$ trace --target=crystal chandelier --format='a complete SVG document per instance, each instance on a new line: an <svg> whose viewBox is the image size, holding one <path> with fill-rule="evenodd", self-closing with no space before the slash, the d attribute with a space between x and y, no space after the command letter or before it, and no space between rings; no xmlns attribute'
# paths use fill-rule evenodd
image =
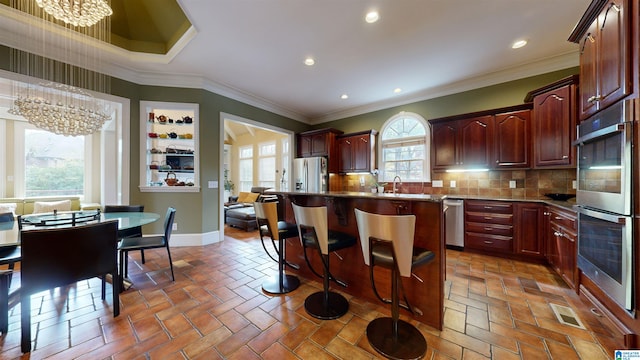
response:
<svg viewBox="0 0 640 360"><path fill-rule="evenodd" d="M103 0L36 0L37 5L42 8L49 14L55 18L66 23L75 26L92 26L106 16L112 15L112 10L108 4Z"/></svg>
<svg viewBox="0 0 640 360"><path fill-rule="evenodd" d="M10 68L15 72L30 76L32 79L28 83L16 82L13 86L14 101L8 113L24 117L28 122L41 129L65 136L76 136L87 135L100 131L106 122L111 119L112 110L107 101L93 97L88 90L104 93L110 93L110 80L108 76L88 69L99 69L101 60L100 51L96 46L88 45L89 41L83 40L79 46L77 40L69 40L78 33L87 38L108 42L110 35L110 22L107 18L101 21L104 15L88 15L86 10L108 8L108 14L112 14L109 5L102 0L35 0L42 9L35 6L32 0L11 0L13 7L40 18L42 27L39 31L46 34L57 31L61 23L56 24L52 17L65 22L69 36L43 40L34 47L42 46L42 56L16 49L10 48ZM65 62L57 61L47 57L47 49L64 49L66 57ZM51 7L55 10L51 13L46 7ZM77 65L69 65L70 60ZM80 27L74 27L76 21Z"/></svg>

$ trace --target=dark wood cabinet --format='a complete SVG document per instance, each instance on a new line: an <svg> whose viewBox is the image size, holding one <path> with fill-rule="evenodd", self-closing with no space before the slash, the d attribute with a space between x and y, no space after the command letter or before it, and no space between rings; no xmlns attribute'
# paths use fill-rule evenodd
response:
<svg viewBox="0 0 640 360"><path fill-rule="evenodd" d="M488 253L500 253L509 254L513 253L513 240L514 232L513 205L509 202L498 201L466 200L465 205L465 248Z"/></svg>
<svg viewBox="0 0 640 360"><path fill-rule="evenodd" d="M545 254L544 251L544 239L546 234L542 225L544 221L544 206L539 203L524 203L515 203L516 242L516 254L523 255L528 257L543 258Z"/></svg>
<svg viewBox="0 0 640 360"><path fill-rule="evenodd" d="M432 165L434 170L444 170L452 168L490 168L493 140L493 126L494 128L493 116L489 115L436 123L432 124L432 137L433 141L432 148Z"/></svg>
<svg viewBox="0 0 640 360"><path fill-rule="evenodd" d="M431 165L433 171L442 171L452 169L500 169L529 168L531 159L530 132L531 110L532 104L521 105L430 120L432 141L431 150Z"/></svg>
<svg viewBox="0 0 640 360"><path fill-rule="evenodd" d="M343 134L343 132L336 129L329 128L304 132L297 135L297 157L311 157L322 156L327 157L329 172L337 172L339 164L336 142L336 136Z"/></svg>
<svg viewBox="0 0 640 360"><path fill-rule="evenodd" d="M341 135L337 137L338 155L338 159L339 163L338 168L338 173L371 172L375 167L375 141L377 133L374 129L361 132Z"/></svg>
<svg viewBox="0 0 640 360"><path fill-rule="evenodd" d="M546 257L549 264L563 279L568 285L575 289L577 285L578 272L577 267L577 226L575 213L560 209L556 207L546 206L544 214L546 221L544 227L546 233Z"/></svg>
<svg viewBox="0 0 640 360"><path fill-rule="evenodd" d="M533 101L532 135L533 143L533 168L558 168L575 167L576 161L576 151L572 143L576 137L576 128L577 76L572 76L531 92L527 96L526 100Z"/></svg>
<svg viewBox="0 0 640 360"><path fill-rule="evenodd" d="M531 118L531 110L523 110L521 111L512 112L495 115L494 168L498 169L523 168L529 168L531 161L531 128L530 124Z"/></svg>
<svg viewBox="0 0 640 360"><path fill-rule="evenodd" d="M610 0L597 2L599 12L593 11L593 14L586 14L574 30L569 39L579 44L581 89L580 100L580 119L584 119L614 103L633 92L631 44L632 39L630 22L631 10L628 0Z"/></svg>

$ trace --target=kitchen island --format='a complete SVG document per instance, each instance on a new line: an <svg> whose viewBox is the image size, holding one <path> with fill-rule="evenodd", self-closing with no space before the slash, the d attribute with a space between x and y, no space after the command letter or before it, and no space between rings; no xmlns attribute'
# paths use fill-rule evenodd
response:
<svg viewBox="0 0 640 360"><path fill-rule="evenodd" d="M355 217L355 208L368 212L386 215L411 214L416 215L416 224L414 245L435 252L435 260L430 263L415 270L412 278L403 278L402 286L410 303L415 310L413 314L403 310L400 316L408 316L420 322L441 330L443 322L445 259L443 196L416 194L386 194L355 192L331 192L313 193L291 192L270 192L279 196L281 216L293 224L295 220L291 206L292 202L302 206L328 206L328 229L344 232L358 237L358 230ZM330 262L330 270L335 277L346 282L348 286L344 288L333 282L330 285L333 289L369 300L387 310L388 306L381 303L374 295L369 279L369 268L365 265L360 244L340 251L339 255L342 259L332 254ZM310 270L305 261L302 247L299 241L292 239L287 240L286 259L301 266L298 271L287 267L287 271L294 272L307 279L319 280ZM375 271L375 277L378 290L383 298L390 298L391 278L388 270L377 267ZM308 254L314 268L321 273L322 267L317 251L311 250Z"/></svg>

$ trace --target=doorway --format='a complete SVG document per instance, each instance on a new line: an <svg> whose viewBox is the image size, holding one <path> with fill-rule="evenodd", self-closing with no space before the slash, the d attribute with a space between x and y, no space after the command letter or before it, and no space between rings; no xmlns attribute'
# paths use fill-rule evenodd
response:
<svg viewBox="0 0 640 360"><path fill-rule="evenodd" d="M271 125L225 113L220 114L220 167L219 192L220 205L219 205L221 240L224 239L224 204L228 199L229 195L238 195L240 191L250 191L252 186L261 186L273 188L279 191L287 191L291 176L290 168L295 154L294 132Z"/></svg>

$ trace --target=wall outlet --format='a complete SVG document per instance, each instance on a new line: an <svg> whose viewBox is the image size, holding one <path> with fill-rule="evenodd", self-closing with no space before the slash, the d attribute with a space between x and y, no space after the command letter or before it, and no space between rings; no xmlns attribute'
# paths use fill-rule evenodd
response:
<svg viewBox="0 0 640 360"><path fill-rule="evenodd" d="M179 230L178 229L178 224L174 222L172 226L172 230L175 231Z"/></svg>
<svg viewBox="0 0 640 360"><path fill-rule="evenodd" d="M451 180L450 182L450 186L451 188L455 188L456 186L457 185L455 180Z"/></svg>
<svg viewBox="0 0 640 360"><path fill-rule="evenodd" d="M365 186L365 180L364 176L361 176L359 180L360 182L360 186L363 186L361 187Z"/></svg>
<svg viewBox="0 0 640 360"><path fill-rule="evenodd" d="M513 189L517 187L516 185L516 181L514 180L510 180L509 183L509 188Z"/></svg>
<svg viewBox="0 0 640 360"><path fill-rule="evenodd" d="M577 189L577 180L573 180L572 183L572 187L573 189Z"/></svg>
<svg viewBox="0 0 640 360"><path fill-rule="evenodd" d="M432 187L436 188L439 187L443 187L443 181L441 180L433 180L432 183Z"/></svg>

